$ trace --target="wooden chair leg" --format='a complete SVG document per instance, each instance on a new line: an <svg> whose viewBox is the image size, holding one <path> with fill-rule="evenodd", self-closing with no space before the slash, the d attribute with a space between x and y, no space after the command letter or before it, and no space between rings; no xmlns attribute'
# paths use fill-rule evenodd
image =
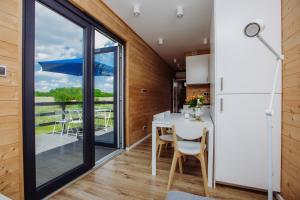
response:
<svg viewBox="0 0 300 200"><path fill-rule="evenodd" d="M159 148L159 142L157 140L156 145L156 155ZM151 168L152 166L152 157L151 160L149 167Z"/></svg>
<svg viewBox="0 0 300 200"><path fill-rule="evenodd" d="M158 157L157 159L161 158L160 157L161 152L162 148L162 144L159 144L159 148Z"/></svg>
<svg viewBox="0 0 300 200"><path fill-rule="evenodd" d="M203 152L199 157L201 165L202 175L203 182L204 186L205 195L208 196L208 185L207 178L206 167Z"/></svg>
<svg viewBox="0 0 300 200"><path fill-rule="evenodd" d="M168 147L168 143L166 143L165 148L166 151Z"/></svg>
<svg viewBox="0 0 300 200"><path fill-rule="evenodd" d="M208 163L208 153L205 149L204 154L205 163ZM206 164L206 171L208 171L208 166Z"/></svg>
<svg viewBox="0 0 300 200"><path fill-rule="evenodd" d="M182 157L179 157L178 161L179 165L179 171L182 175L183 172L182 163Z"/></svg>
<svg viewBox="0 0 300 200"><path fill-rule="evenodd" d="M174 173L176 169L177 163L177 152L174 152L173 160L172 163L170 172L168 184L167 189L169 190L173 181Z"/></svg>
<svg viewBox="0 0 300 200"><path fill-rule="evenodd" d="M183 155L183 162L186 162L186 157L187 156Z"/></svg>
<svg viewBox="0 0 300 200"><path fill-rule="evenodd" d="M156 154L157 154L159 147L160 143L159 145L159 141L157 141L156 144Z"/></svg>

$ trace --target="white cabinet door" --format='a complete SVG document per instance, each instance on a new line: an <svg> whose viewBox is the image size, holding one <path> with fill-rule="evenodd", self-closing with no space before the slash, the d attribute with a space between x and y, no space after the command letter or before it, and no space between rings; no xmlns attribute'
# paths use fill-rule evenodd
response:
<svg viewBox="0 0 300 200"><path fill-rule="evenodd" d="M194 56L187 56L186 59L186 80L187 84L204 84L209 83L208 71L209 67L209 55L198 55Z"/></svg>
<svg viewBox="0 0 300 200"><path fill-rule="evenodd" d="M216 128L216 141L215 145L216 153L216 181L226 183L262 189L267 189L267 133L265 113L269 100L269 95L265 94L235 94L233 95L218 95L216 99L217 103L216 108L217 115ZM276 94L274 103L275 111L273 122L273 162L274 174L273 185L275 191L280 191L280 177L281 133L281 113L279 112L281 105L281 96Z"/></svg>
<svg viewBox="0 0 300 200"><path fill-rule="evenodd" d="M261 34L270 45L276 49L276 51L281 52L281 5L280 0L253 0L249 1L225 0L215 0L215 27L216 61L217 80L218 93L268 93L272 90L272 85L276 64L276 59L272 53L256 38L247 38L243 32L245 26L254 19L263 19L266 26ZM278 77L278 83L277 92L280 93L281 89L281 77ZM223 91L220 91L220 80L223 76Z"/></svg>

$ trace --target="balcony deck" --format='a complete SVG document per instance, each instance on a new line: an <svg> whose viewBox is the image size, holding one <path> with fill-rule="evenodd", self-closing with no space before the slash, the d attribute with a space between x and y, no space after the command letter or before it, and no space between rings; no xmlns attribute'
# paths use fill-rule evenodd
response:
<svg viewBox="0 0 300 200"><path fill-rule="evenodd" d="M125 152L76 182L61 191L50 199L55 200L67 199L73 200L108 199L112 200L117 199L127 200L165 199L167 192L167 184L169 172L171 165L171 160L172 150L170 149L162 151L162 156L158 162L158 174L155 178L151 174L150 162L151 158L151 139L147 140L133 149ZM183 169L183 174L176 173L172 189L173 190L188 192L199 195L203 195L204 193L203 184L200 171L200 164L192 158L188 157ZM250 200L254 199L259 200L267 199L266 193L258 192L221 185L217 185L216 189L209 189L210 197L217 199L221 199Z"/></svg>

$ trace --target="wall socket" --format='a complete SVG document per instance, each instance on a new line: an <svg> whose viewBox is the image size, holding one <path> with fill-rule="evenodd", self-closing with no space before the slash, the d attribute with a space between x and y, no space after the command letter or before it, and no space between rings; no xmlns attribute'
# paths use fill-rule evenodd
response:
<svg viewBox="0 0 300 200"><path fill-rule="evenodd" d="M0 77L6 77L7 75L7 67L4 65L0 65Z"/></svg>

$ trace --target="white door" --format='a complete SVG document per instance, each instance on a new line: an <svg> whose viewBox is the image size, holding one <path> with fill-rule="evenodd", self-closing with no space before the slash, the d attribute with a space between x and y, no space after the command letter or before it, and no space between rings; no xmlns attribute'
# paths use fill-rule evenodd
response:
<svg viewBox="0 0 300 200"><path fill-rule="evenodd" d="M216 181L226 183L262 189L267 189L267 137L265 111L267 107L269 99L269 95L265 94L236 94L232 95L218 95L216 101L217 114L216 129L216 142L215 146L216 150ZM280 191L280 165L281 141L280 132L281 112L275 112L273 122L273 138L274 184L274 191ZM280 110L281 104L281 96L276 94L274 103L276 110Z"/></svg>

